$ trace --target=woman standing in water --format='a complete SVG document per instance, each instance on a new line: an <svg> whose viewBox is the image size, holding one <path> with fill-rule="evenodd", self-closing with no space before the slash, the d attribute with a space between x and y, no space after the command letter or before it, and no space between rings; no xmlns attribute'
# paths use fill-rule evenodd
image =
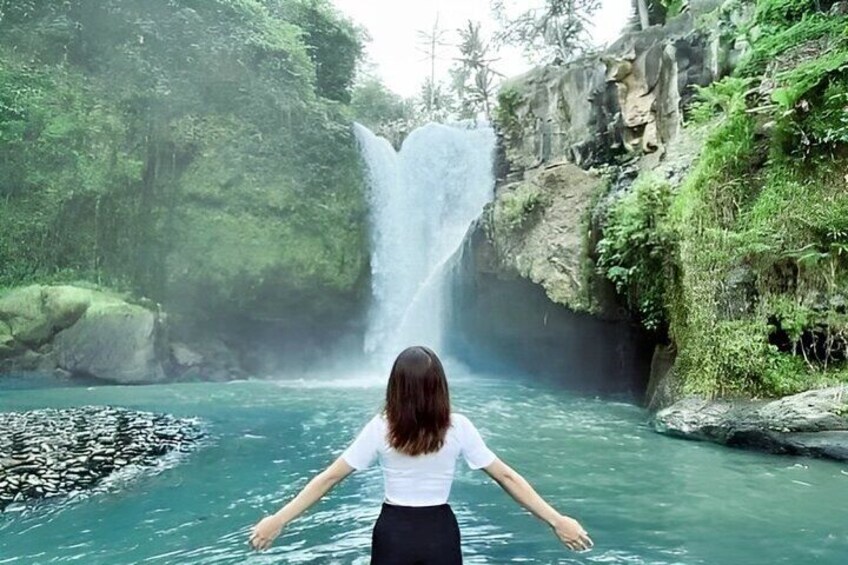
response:
<svg viewBox="0 0 848 565"><path fill-rule="evenodd" d="M448 386L443 367L435 353L424 347L412 347L403 351L394 362L387 387L385 411L369 422L350 446L332 465L312 479L298 495L277 513L262 520L254 527L250 541L253 547L260 550L268 548L284 527L314 504L353 471L367 468L378 458L384 475L385 498L381 513L373 530L371 565L457 565L462 563L459 528L455 517L447 502L453 479L456 460L461 455L472 469L482 469L521 505L550 526L558 538L570 549L579 551L592 548L592 541L577 521L558 512L541 497L523 477L504 463L487 447L473 424L465 416L451 413Z"/></svg>

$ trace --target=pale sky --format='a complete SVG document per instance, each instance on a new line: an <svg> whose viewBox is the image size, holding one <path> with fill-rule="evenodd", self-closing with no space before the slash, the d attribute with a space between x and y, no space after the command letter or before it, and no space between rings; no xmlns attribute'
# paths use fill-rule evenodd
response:
<svg viewBox="0 0 848 565"><path fill-rule="evenodd" d="M448 41L457 43L455 30L470 20L482 22L484 34L488 36L495 27L490 7L490 0L333 0L337 8L368 31L372 40L367 50L368 58L376 64L378 73L389 88L405 97L417 95L424 80L429 74L429 62L419 49L418 30L431 29L438 13L440 28L450 30ZM602 0L603 4L594 21L594 37L597 44L609 43L616 39L630 15L631 0ZM498 54L501 59L493 67L508 77L523 73L531 67L518 49L505 49ZM437 78L445 79L456 50L449 46L443 49L442 59L437 61ZM511 5L517 10L538 5L538 0L514 0Z"/></svg>

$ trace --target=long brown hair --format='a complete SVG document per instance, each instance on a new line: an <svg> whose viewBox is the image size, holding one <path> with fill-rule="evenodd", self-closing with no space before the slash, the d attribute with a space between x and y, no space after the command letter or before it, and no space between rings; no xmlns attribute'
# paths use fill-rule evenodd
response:
<svg viewBox="0 0 848 565"><path fill-rule="evenodd" d="M435 452L443 446L450 423L450 397L445 373L441 362L435 353L426 347L416 346L405 349L397 358L392 368L387 388L385 411L389 429L388 438L390 446L403 454L414 456Z"/></svg>

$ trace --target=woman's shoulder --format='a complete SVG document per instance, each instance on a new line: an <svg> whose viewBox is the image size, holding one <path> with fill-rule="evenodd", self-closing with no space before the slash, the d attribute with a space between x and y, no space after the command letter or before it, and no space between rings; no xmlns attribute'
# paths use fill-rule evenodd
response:
<svg viewBox="0 0 848 565"><path fill-rule="evenodd" d="M464 429L468 427L473 425L468 417L461 413L451 413L451 423L453 427Z"/></svg>
<svg viewBox="0 0 848 565"><path fill-rule="evenodd" d="M369 421L369 424L376 425L387 425L387 418L385 412L379 412L372 417Z"/></svg>

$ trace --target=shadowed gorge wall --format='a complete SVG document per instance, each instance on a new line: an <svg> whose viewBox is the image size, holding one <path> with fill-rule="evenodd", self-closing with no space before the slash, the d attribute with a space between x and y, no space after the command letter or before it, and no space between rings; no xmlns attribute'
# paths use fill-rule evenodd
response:
<svg viewBox="0 0 848 565"><path fill-rule="evenodd" d="M585 313L575 312L564 306L551 301L543 288L519 276L481 270L479 253L488 245L475 239L480 237L480 231L474 231L455 259L451 271L451 316L447 333L448 350L453 355L474 367L497 372L518 370L570 389L590 394L621 395L640 400L647 384L653 343L652 336L635 325L625 321L603 320Z"/></svg>

